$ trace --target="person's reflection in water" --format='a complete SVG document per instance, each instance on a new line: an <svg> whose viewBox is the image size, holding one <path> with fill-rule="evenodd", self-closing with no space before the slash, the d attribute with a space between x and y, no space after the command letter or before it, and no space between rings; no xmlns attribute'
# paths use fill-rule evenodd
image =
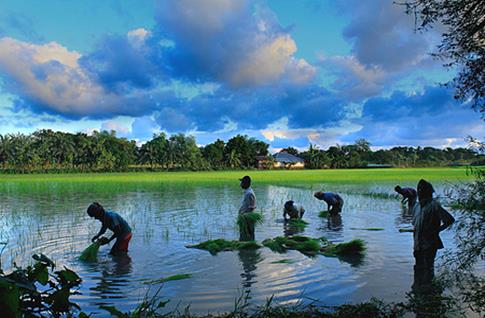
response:
<svg viewBox="0 0 485 318"><path fill-rule="evenodd" d="M250 288L255 281L256 275L255 271L257 268L256 264L261 261L261 256L259 251L254 249L242 249L244 250L239 250L238 255L241 262L244 271L240 274L243 279L243 288ZM250 292L247 289L246 292Z"/></svg>
<svg viewBox="0 0 485 318"><path fill-rule="evenodd" d="M126 253L118 255L112 255L110 260L103 264L100 264L99 269L102 275L99 278L99 282L91 290L98 292L100 297L104 299L123 298L122 287L129 287L130 280L126 276L132 272L132 258Z"/></svg>
<svg viewBox="0 0 485 318"><path fill-rule="evenodd" d="M293 226L291 225L287 222L285 222L284 225L284 236L286 237L291 236L302 233L304 231L304 227L298 226Z"/></svg>
<svg viewBox="0 0 485 318"><path fill-rule="evenodd" d="M414 281L409 296L410 302L413 306L417 318L438 317L445 317L446 312L448 309L443 302L443 287L438 282L434 281L429 277L430 273L428 270L421 268L414 268Z"/></svg>
<svg viewBox="0 0 485 318"><path fill-rule="evenodd" d="M328 229L331 231L342 231L343 227L342 222L342 218L340 214L337 214L333 215L329 215L327 221Z"/></svg>

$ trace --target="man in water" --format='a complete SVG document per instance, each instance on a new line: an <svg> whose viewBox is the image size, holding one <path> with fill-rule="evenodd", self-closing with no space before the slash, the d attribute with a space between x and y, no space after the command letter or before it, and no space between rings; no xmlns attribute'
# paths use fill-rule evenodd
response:
<svg viewBox="0 0 485 318"><path fill-rule="evenodd" d="M414 212L413 220L414 232L414 238L415 276L415 284L429 284L434 276L434 262L437 250L444 247L439 235L439 233L449 227L455 220L452 215L445 210L436 199L432 199L434 190L432 185L421 178L417 186L417 194L419 202L415 204L413 208Z"/></svg>
<svg viewBox="0 0 485 318"><path fill-rule="evenodd" d="M293 219L300 219L303 217L305 210L302 205L296 204L292 200L285 202L284 208L283 217L285 221L289 221L288 220L286 216L288 215L290 220Z"/></svg>
<svg viewBox="0 0 485 318"><path fill-rule="evenodd" d="M251 178L248 176L244 176L243 178L239 179L241 188L244 190L243 197L239 211L239 215L252 212L256 209L256 198L254 193L251 187ZM255 239L255 228L254 223L250 222L246 222L245 224L240 224L240 241L247 241Z"/></svg>
<svg viewBox="0 0 485 318"><path fill-rule="evenodd" d="M336 214L340 212L341 212L343 205L344 201L343 200L338 194L330 192L323 192L319 191L321 192L316 192L314 195L315 198L325 201L327 204L327 211L331 214Z"/></svg>
<svg viewBox="0 0 485 318"><path fill-rule="evenodd" d="M407 201L409 210L413 208L416 201L417 195L417 193L415 189L407 187L406 188L402 188L398 185L394 188L396 192L403 196L401 203L403 204Z"/></svg>
<svg viewBox="0 0 485 318"><path fill-rule="evenodd" d="M103 224L99 232L92 238L92 242L95 241L109 229L114 233L109 239L104 237L100 240L101 245L106 245L116 238L116 242L112 247L110 253L114 255L125 253L128 251L129 240L130 242L132 235L131 229L127 222L116 212L106 211L99 203L95 202L88 207L87 212L89 216L98 220Z"/></svg>

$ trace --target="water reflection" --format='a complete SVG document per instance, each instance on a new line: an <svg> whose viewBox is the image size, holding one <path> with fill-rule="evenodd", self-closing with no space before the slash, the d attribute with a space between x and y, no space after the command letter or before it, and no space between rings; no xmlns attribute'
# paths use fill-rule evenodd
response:
<svg viewBox="0 0 485 318"><path fill-rule="evenodd" d="M91 272L97 271L101 275L96 277L97 282L95 286L89 289L96 295L98 295L103 299L122 299L126 297L122 292L126 287L130 285L130 274L132 271L132 258L127 254L120 255L110 255L108 258L101 262L96 266L90 268ZM98 304L107 304L105 301Z"/></svg>
<svg viewBox="0 0 485 318"><path fill-rule="evenodd" d="M439 283L434 281L434 273L422 268L414 266L414 281L408 296L417 318L434 317L444 317L447 312L448 308L444 303L445 298L443 294L444 289Z"/></svg>
<svg viewBox="0 0 485 318"><path fill-rule="evenodd" d="M285 223L284 221L283 228L284 236L286 237L295 235L300 234L304 232L304 227L300 226L296 226L292 225L287 221Z"/></svg>
<svg viewBox="0 0 485 318"><path fill-rule="evenodd" d="M261 255L259 251L254 249L250 249L246 250L241 250L237 253L241 262L243 271L241 274L243 280L242 284L244 288L250 288L253 284L257 283L256 278L257 276L255 272L257 268L256 264L262 260Z"/></svg>
<svg viewBox="0 0 485 318"><path fill-rule="evenodd" d="M340 214L336 214L334 215L329 215L327 219L327 224L328 230L337 232L342 231L343 227L342 220L342 218Z"/></svg>

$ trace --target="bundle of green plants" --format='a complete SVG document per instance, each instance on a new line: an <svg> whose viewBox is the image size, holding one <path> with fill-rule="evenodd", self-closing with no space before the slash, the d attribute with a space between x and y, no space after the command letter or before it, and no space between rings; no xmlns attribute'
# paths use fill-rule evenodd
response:
<svg viewBox="0 0 485 318"><path fill-rule="evenodd" d="M294 260L290 259L282 259L280 260L271 262L271 264L291 264L295 262Z"/></svg>
<svg viewBox="0 0 485 318"><path fill-rule="evenodd" d="M210 240L194 245L187 245L186 248L193 248L205 250L209 251L212 255L216 255L218 252L225 251L231 251L245 249L258 249L262 247L254 241L243 241L245 242L237 241L230 241L223 239L217 239L215 240Z"/></svg>
<svg viewBox="0 0 485 318"><path fill-rule="evenodd" d="M98 240L90 245L83 251L79 257L79 260L86 262L95 262L97 259L98 250L99 250L101 244Z"/></svg>
<svg viewBox="0 0 485 318"><path fill-rule="evenodd" d="M248 237L249 237L249 233L247 233L248 229L248 227L252 227L256 225L257 224L261 224L265 221L264 220L262 213L254 212L247 212L249 213L245 213L239 214L237 221L237 225L238 225L242 235Z"/></svg>
<svg viewBox="0 0 485 318"><path fill-rule="evenodd" d="M365 250L365 242L360 239L355 239L348 242L335 244L328 242L326 246L321 249L322 253L327 256L338 256L351 255L362 254Z"/></svg>
<svg viewBox="0 0 485 318"><path fill-rule="evenodd" d="M283 253L289 250L298 250L304 254L315 255L319 252L321 248L320 239L316 239L303 236L299 236L295 235L296 236L281 237L283 236L276 237L272 239L267 239L262 242L263 245L269 248L274 252Z"/></svg>
<svg viewBox="0 0 485 318"><path fill-rule="evenodd" d="M414 232L414 229L408 228L400 228L399 231L400 233L407 232Z"/></svg>
<svg viewBox="0 0 485 318"><path fill-rule="evenodd" d="M288 223L288 225L295 227L303 228L306 227L309 223L301 219L290 219Z"/></svg>
<svg viewBox="0 0 485 318"><path fill-rule="evenodd" d="M329 216L329 212L324 210L325 211L320 211L318 216L324 218Z"/></svg>

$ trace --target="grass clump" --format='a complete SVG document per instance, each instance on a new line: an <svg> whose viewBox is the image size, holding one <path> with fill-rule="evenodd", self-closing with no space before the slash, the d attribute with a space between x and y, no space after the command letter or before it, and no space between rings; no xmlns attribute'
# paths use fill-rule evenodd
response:
<svg viewBox="0 0 485 318"><path fill-rule="evenodd" d="M100 243L97 241L90 245L83 251L79 257L79 260L86 262L94 262L98 259L97 258L98 251L100 247Z"/></svg>
<svg viewBox="0 0 485 318"><path fill-rule="evenodd" d="M262 242L263 245L269 248L274 252L283 253L289 250L297 250L304 254L311 255L316 255L320 251L321 247L320 240L303 236L298 236L294 236L284 237L280 236L272 239L267 239Z"/></svg>
<svg viewBox="0 0 485 318"><path fill-rule="evenodd" d="M329 212L325 210L324 211L320 211L318 216L324 218L328 217L329 216Z"/></svg>
<svg viewBox="0 0 485 318"><path fill-rule="evenodd" d="M362 254L365 250L365 242L360 239L355 239L349 242L334 244L329 242L322 250L323 254L326 256L338 256L353 255Z"/></svg>
<svg viewBox="0 0 485 318"><path fill-rule="evenodd" d="M383 228L349 228L352 230L360 230L375 231L382 231L385 229Z"/></svg>
<svg viewBox="0 0 485 318"><path fill-rule="evenodd" d="M410 228L400 228L399 231L400 233L407 232L414 232L414 230Z"/></svg>
<svg viewBox="0 0 485 318"><path fill-rule="evenodd" d="M150 284L150 285L154 284L158 284L165 283L171 281L175 281L180 280L187 279L192 277L192 274L176 274L178 275L174 275L167 277L159 279L146 282L143 284Z"/></svg>
<svg viewBox="0 0 485 318"><path fill-rule="evenodd" d="M301 219L290 219L288 223L289 226L297 227L301 228L305 228L309 223Z"/></svg>
<svg viewBox="0 0 485 318"><path fill-rule="evenodd" d="M215 240L210 240L194 245L187 245L186 248L193 248L205 250L209 251L212 255L216 255L218 252L225 251L231 251L245 249L258 249L262 247L254 241L247 241L243 242L239 241L228 241L224 239L217 239Z"/></svg>

